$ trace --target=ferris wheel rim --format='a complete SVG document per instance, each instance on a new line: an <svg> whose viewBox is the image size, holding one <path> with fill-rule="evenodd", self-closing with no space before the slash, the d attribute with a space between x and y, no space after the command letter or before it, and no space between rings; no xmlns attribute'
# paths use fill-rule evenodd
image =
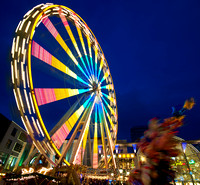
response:
<svg viewBox="0 0 200 185"><path fill-rule="evenodd" d="M47 130L41 115L39 110L38 105L34 91L33 83L32 79L31 62L31 51L32 41L34 33L34 31L40 19L44 12L51 8L56 7L61 7L69 10L76 14L83 22L87 25L81 17L72 10L67 7L66 7L62 5L49 5L51 6L47 6L43 11L41 11L34 22L34 24L31 30L31 34L29 39L28 48L28 58L27 62L29 79L30 88L31 94L33 101L34 107L36 111L37 118L38 118L44 132L46 137L49 141L52 146L56 152L57 154L61 155L51 138ZM114 94L114 95L116 99L116 96L115 91L111 74L110 73L110 77L112 82ZM107 61L104 57L105 63L106 61L106 66L110 72L110 70ZM89 26L88 28L95 39L97 39L96 38L93 33L90 29ZM98 46L99 46L101 51L103 55L104 56L102 49L101 48L98 42ZM116 127L118 127L118 123L116 120ZM116 115L117 113L117 103L116 105ZM71 165L67 162L69 161L66 161L68 165ZM115 137L115 141L116 143L116 139ZM117 131L117 128L116 129Z"/></svg>

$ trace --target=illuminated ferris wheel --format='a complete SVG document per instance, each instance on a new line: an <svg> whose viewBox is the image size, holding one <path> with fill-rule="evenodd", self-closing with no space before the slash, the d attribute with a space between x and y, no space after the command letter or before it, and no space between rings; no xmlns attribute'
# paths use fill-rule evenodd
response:
<svg viewBox="0 0 200 185"><path fill-rule="evenodd" d="M86 148L89 148L93 168L99 167L101 162L106 168L110 162L115 168L116 165L113 153L116 141L118 126L118 118L115 91L110 71L102 50L96 38L90 29L80 16L67 7L60 5L55 5L47 3L38 5L26 13L16 29L16 34L13 40L11 55L12 59L11 63L13 90L17 105L20 112L21 119L35 146L40 153L43 154L50 163L55 166L64 162L70 166L70 163L77 164L83 164ZM101 161L98 157L99 146L102 150ZM49 156L58 156L56 160Z"/></svg>

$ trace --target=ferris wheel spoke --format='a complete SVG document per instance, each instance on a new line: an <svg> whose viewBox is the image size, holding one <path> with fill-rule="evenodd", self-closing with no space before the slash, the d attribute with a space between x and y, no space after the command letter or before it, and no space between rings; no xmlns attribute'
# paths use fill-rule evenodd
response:
<svg viewBox="0 0 200 185"><path fill-rule="evenodd" d="M65 42L62 38L61 36L56 29L48 17L45 17L42 21L42 22L44 25L52 35L65 51L67 53L74 63L86 77L89 81L89 77L86 74L83 69L78 62L69 48Z"/></svg>
<svg viewBox="0 0 200 185"><path fill-rule="evenodd" d="M93 149L93 164L92 162L93 168L97 168L98 166L98 138L97 123L97 110L98 112L97 108L97 104L95 107L95 119L94 134Z"/></svg>
<svg viewBox="0 0 200 185"><path fill-rule="evenodd" d="M107 70L104 74L104 75L100 81L102 83L110 74L109 70Z"/></svg>
<svg viewBox="0 0 200 185"><path fill-rule="evenodd" d="M32 41L32 56L33 56L39 59L49 65L55 68L71 77L88 86L90 85L86 82L75 73L71 70L65 65L52 55L41 46L37 43L34 41Z"/></svg>
<svg viewBox="0 0 200 185"><path fill-rule="evenodd" d="M90 97L80 106L78 110L76 110L62 126L53 134L51 138L52 138L53 141L58 148L60 148L63 143L68 135L71 131L78 120L83 112L86 108L92 97L92 95L90 95Z"/></svg>
<svg viewBox="0 0 200 185"><path fill-rule="evenodd" d="M98 110L100 122L101 137L102 142L103 150L104 157L105 167L108 168L107 153L107 150L105 140L105 136L103 124L103 119L102 110L100 109L100 105L98 106Z"/></svg>
<svg viewBox="0 0 200 185"><path fill-rule="evenodd" d="M38 105L39 106L50 103L54 102L77 95L90 91L90 89L79 89L61 88L36 88L34 89L36 97L36 98Z"/></svg>
<svg viewBox="0 0 200 185"><path fill-rule="evenodd" d="M87 113L87 110L90 109L91 106L90 106L92 102L90 102L87 106L87 107L84 112L80 119L80 120L77 125L72 134L69 140L64 148L62 152L62 154L57 162L57 164L61 164L62 160L66 155L71 146L74 141L74 140L77 135L77 134L80 130L81 126L82 126L84 121L83 120L83 119ZM90 134L88 131L88 135ZM89 117L87 120L90 119Z"/></svg>
<svg viewBox="0 0 200 185"><path fill-rule="evenodd" d="M87 127L89 127L91 119L91 115L93 111L95 103L96 103L96 96L93 101L92 103L91 101L90 108L89 106L87 113L88 111L86 118L82 127L81 132L76 143L75 148L74 146L73 151L71 156L70 163L76 164L75 163L75 161L80 159L78 159L78 155L81 145L81 144L83 140Z"/></svg>
<svg viewBox="0 0 200 185"><path fill-rule="evenodd" d="M113 109L105 99L103 96L101 97L103 101L104 101L106 105L109 109L111 113L115 116L116 116L116 114L114 110Z"/></svg>
<svg viewBox="0 0 200 185"><path fill-rule="evenodd" d="M86 129L86 130L83 140L83 145L82 148L83 146L82 152L83 150L82 155L82 159L84 157L85 147L86 149L87 140L89 129L89 125Z"/></svg>
<svg viewBox="0 0 200 185"><path fill-rule="evenodd" d="M116 129L114 124L107 110L107 109L103 103L102 103L105 113L108 119L111 126L111 127L116 134Z"/></svg>
<svg viewBox="0 0 200 185"><path fill-rule="evenodd" d="M74 160L74 164L82 164L83 159L85 151L87 140L89 128L89 126L88 126L85 131L85 133L83 137L83 140L78 152L77 151L77 156L75 162Z"/></svg>
<svg viewBox="0 0 200 185"><path fill-rule="evenodd" d="M102 92L101 91L102 95L103 95L109 100L113 102L115 105L116 103L116 99Z"/></svg>
<svg viewBox="0 0 200 185"><path fill-rule="evenodd" d="M85 94L82 94L80 98L78 98L76 102L75 101L67 111L58 122L49 133L50 136L54 135L55 132L63 125L76 110L76 108L80 105L82 101L85 96Z"/></svg>
<svg viewBox="0 0 200 185"><path fill-rule="evenodd" d="M87 63L91 76L93 74L92 71L89 61L86 49L82 34L78 21L76 15L75 17L75 22L74 20L76 28L79 36L79 38L81 42L81 43L84 53Z"/></svg>
<svg viewBox="0 0 200 185"><path fill-rule="evenodd" d="M89 77L90 75L90 74L87 68L82 56L76 41L74 36L69 25L67 20L65 16L62 12L62 9L60 9L59 13L60 19L61 17L62 22L68 33L68 35L69 35L72 42L77 52L79 57L81 60L81 61L83 64L88 75Z"/></svg>
<svg viewBox="0 0 200 185"><path fill-rule="evenodd" d="M94 70L93 62L92 53L91 43L90 40L89 33L87 33L86 38L87 38L88 48L89 52L89 56L91 64L92 71L93 75L95 75Z"/></svg>
<svg viewBox="0 0 200 185"><path fill-rule="evenodd" d="M107 89L110 90L108 89L113 90L114 89L113 84L107 84L109 85L102 86L101 89Z"/></svg>
<svg viewBox="0 0 200 185"><path fill-rule="evenodd" d="M98 50L97 46L98 48L97 41L95 39L95 75L97 79L97 60Z"/></svg>
<svg viewBox="0 0 200 185"><path fill-rule="evenodd" d="M105 128L108 141L108 143L112 159L112 160L114 167L115 169L116 167L116 162L114 156L113 150L115 146L114 147L113 141L111 137L111 135L110 131L108 127L107 121L105 115L105 114L102 103L101 102L101 106L100 106L102 110L100 111L102 111L103 119L104 126Z"/></svg>
<svg viewBox="0 0 200 185"><path fill-rule="evenodd" d="M100 76L100 75L104 62L104 56L102 56L100 62L100 64L98 72L98 81Z"/></svg>

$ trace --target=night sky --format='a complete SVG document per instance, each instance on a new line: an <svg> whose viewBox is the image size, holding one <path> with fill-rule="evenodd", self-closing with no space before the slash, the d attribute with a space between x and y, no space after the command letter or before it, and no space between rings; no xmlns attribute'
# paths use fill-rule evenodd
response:
<svg viewBox="0 0 200 185"><path fill-rule="evenodd" d="M187 113L184 125L180 130L179 135L184 139L199 139L200 125L200 0L168 0L164 1L134 0L79 0L59 1L51 1L51 3L65 5L79 14L92 30L101 46L107 60L113 80L117 99L119 123L118 139L130 139L130 128L133 126L148 124L148 120L154 117L158 117L162 119L170 116L172 111L172 106L182 106L187 98L194 97L196 102L195 107ZM1 58L0 65L0 80L1 84L0 99L0 113L12 120L13 106L17 106L13 100L12 90L9 85L9 79L11 75L9 54L11 49L14 32L19 22L26 12L38 4L45 3L50 1L11 0L1 2L0 19L1 27L0 32L1 34L0 39L1 47L0 54ZM22 122L17 124L22 126Z"/></svg>

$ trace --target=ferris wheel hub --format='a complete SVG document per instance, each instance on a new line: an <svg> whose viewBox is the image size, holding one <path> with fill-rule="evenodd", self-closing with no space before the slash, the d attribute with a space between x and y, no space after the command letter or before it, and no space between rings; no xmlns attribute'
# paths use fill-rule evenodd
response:
<svg viewBox="0 0 200 185"><path fill-rule="evenodd" d="M92 91L98 94L100 94L101 90L101 88L100 84L94 81L92 84Z"/></svg>
<svg viewBox="0 0 200 185"><path fill-rule="evenodd" d="M93 92L99 91L98 90L98 84L95 82L93 82L92 86Z"/></svg>

